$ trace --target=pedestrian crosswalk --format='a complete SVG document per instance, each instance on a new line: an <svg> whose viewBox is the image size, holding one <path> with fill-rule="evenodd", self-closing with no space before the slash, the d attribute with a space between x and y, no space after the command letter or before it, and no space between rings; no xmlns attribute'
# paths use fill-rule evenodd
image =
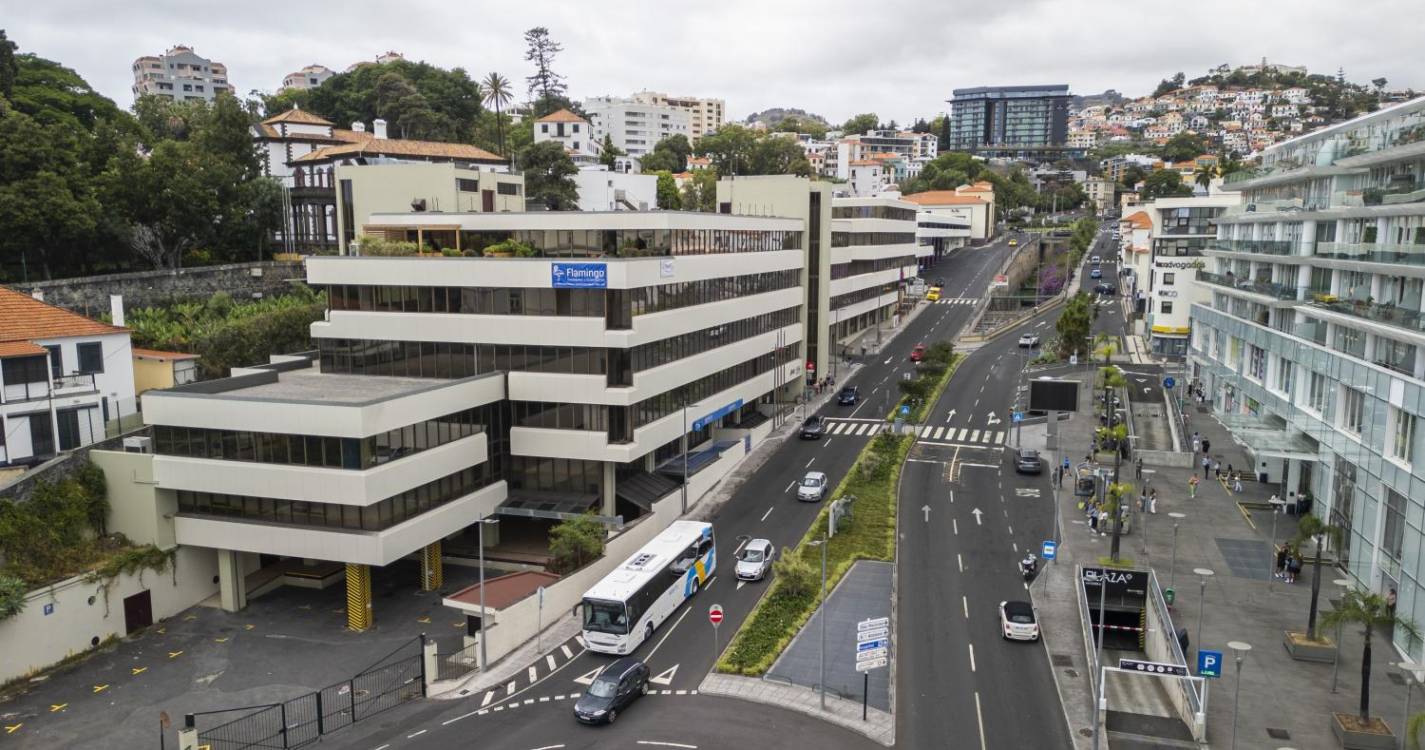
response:
<svg viewBox="0 0 1425 750"><path fill-rule="evenodd" d="M980 300L976 298L943 298L931 304L950 305L974 305Z"/></svg>
<svg viewBox="0 0 1425 750"><path fill-rule="evenodd" d="M888 422L864 420L847 420L827 419L826 435L865 436L873 436L891 428Z"/></svg>
<svg viewBox="0 0 1425 750"><path fill-rule="evenodd" d="M1008 445L1009 430L963 428L927 425L919 428L918 438L925 441L996 446ZM826 436L872 437L891 428L890 423L874 420L864 420L836 419L826 419Z"/></svg>

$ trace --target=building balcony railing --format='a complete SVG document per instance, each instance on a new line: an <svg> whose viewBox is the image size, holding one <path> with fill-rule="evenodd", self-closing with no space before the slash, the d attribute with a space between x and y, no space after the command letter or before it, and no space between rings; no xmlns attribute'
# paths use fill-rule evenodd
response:
<svg viewBox="0 0 1425 750"><path fill-rule="evenodd" d="M1263 295L1282 300L1295 300L1300 298L1298 287L1237 277L1232 274L1220 274L1199 270L1195 276L1198 281L1226 288Z"/></svg>
<svg viewBox="0 0 1425 750"><path fill-rule="evenodd" d="M1399 185L1386 188L1368 188L1362 191L1362 200L1365 206L1410 204L1425 201L1425 184L1414 183L1406 185Z"/></svg>
<svg viewBox="0 0 1425 750"><path fill-rule="evenodd" d="M1425 314L1419 311L1400 307L1389 303L1374 303L1362 301L1354 301L1332 300L1328 297L1321 297L1313 302L1314 306L1333 312L1418 332L1425 331Z"/></svg>
<svg viewBox="0 0 1425 750"><path fill-rule="evenodd" d="M1317 257L1362 262L1416 265L1425 265L1425 244L1415 245L1399 245L1375 243L1352 243L1318 242L1314 254Z"/></svg>
<svg viewBox="0 0 1425 750"><path fill-rule="evenodd" d="M1296 336L1322 346L1326 346L1328 329L1326 321L1309 320L1296 324L1294 332Z"/></svg>
<svg viewBox="0 0 1425 750"><path fill-rule="evenodd" d="M1208 242L1207 249L1225 252L1250 253L1283 256L1294 254L1294 249L1297 243L1279 240L1240 240L1216 239Z"/></svg>
<svg viewBox="0 0 1425 750"><path fill-rule="evenodd" d="M39 381L24 383L6 383L0 391L0 403L10 403L80 395L98 392L94 374L72 374L53 378L52 383L48 381Z"/></svg>

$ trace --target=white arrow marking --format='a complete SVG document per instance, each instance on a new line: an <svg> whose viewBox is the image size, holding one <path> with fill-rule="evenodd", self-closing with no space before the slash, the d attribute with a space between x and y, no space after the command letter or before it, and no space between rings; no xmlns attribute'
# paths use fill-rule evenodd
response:
<svg viewBox="0 0 1425 750"><path fill-rule="evenodd" d="M977 525L982 525L982 513L977 507L970 512L976 517Z"/></svg>
<svg viewBox="0 0 1425 750"><path fill-rule="evenodd" d="M647 682L664 685L670 685L673 677L678 669L678 664L654 677L649 678Z"/></svg>
<svg viewBox="0 0 1425 750"><path fill-rule="evenodd" d="M1003 421L994 414L992 413L988 415L987 425L992 426L998 424Z"/></svg>
<svg viewBox="0 0 1425 750"><path fill-rule="evenodd" d="M574 679L575 682L580 684L589 685L597 678L604 668L602 665Z"/></svg>
<svg viewBox="0 0 1425 750"><path fill-rule="evenodd" d="M739 579L736 586L736 590L740 590L745 584L745 581Z"/></svg>
<svg viewBox="0 0 1425 750"><path fill-rule="evenodd" d="M947 422L952 421L957 413L957 409L951 409L948 414L947 418Z"/></svg>
<svg viewBox="0 0 1425 750"><path fill-rule="evenodd" d="M924 520L928 523L931 508L928 504L924 505L922 509L925 517Z"/></svg>

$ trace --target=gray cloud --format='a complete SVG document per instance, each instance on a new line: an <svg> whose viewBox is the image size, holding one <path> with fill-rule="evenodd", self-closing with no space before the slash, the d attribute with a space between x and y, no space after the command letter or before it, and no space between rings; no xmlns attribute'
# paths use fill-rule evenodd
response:
<svg viewBox="0 0 1425 750"><path fill-rule="evenodd" d="M1263 57L1329 74L1341 66L1354 82L1385 76L1393 87L1425 88L1419 40L1425 37L1425 19L1412 0L1359 0L1348 7L1324 0L1003 0L971 3L960 0L723 0L686 5L657 0L617 0L601 3L537 0L503 3L420 0L374 3L363 0L247 5L196 0L152 0L120 6L101 0L65 0L30 5L4 22L20 49L69 64L120 105L130 104L131 60L181 42L226 65L239 91L276 89L284 74L315 61L338 70L391 48L444 67L461 66L477 77L496 69L521 86L530 66L523 59L522 32L542 24L566 47L557 64L575 97L649 90L725 98L733 118L771 106L799 106L837 121L868 110L902 122L942 111L953 87L1037 83L1068 83L1075 93L1095 93L1109 87L1139 95L1180 69L1192 77L1219 63L1243 64Z"/></svg>

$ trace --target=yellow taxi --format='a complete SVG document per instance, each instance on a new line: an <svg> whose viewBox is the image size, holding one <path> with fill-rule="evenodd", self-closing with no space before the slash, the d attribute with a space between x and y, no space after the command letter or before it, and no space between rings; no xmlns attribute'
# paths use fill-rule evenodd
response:
<svg viewBox="0 0 1425 750"><path fill-rule="evenodd" d="M1008 246L1013 247L1018 245L1018 238L1011 238L1008 242Z"/></svg>
<svg viewBox="0 0 1425 750"><path fill-rule="evenodd" d="M941 299L941 287L931 287L926 296L927 301L933 302Z"/></svg>

